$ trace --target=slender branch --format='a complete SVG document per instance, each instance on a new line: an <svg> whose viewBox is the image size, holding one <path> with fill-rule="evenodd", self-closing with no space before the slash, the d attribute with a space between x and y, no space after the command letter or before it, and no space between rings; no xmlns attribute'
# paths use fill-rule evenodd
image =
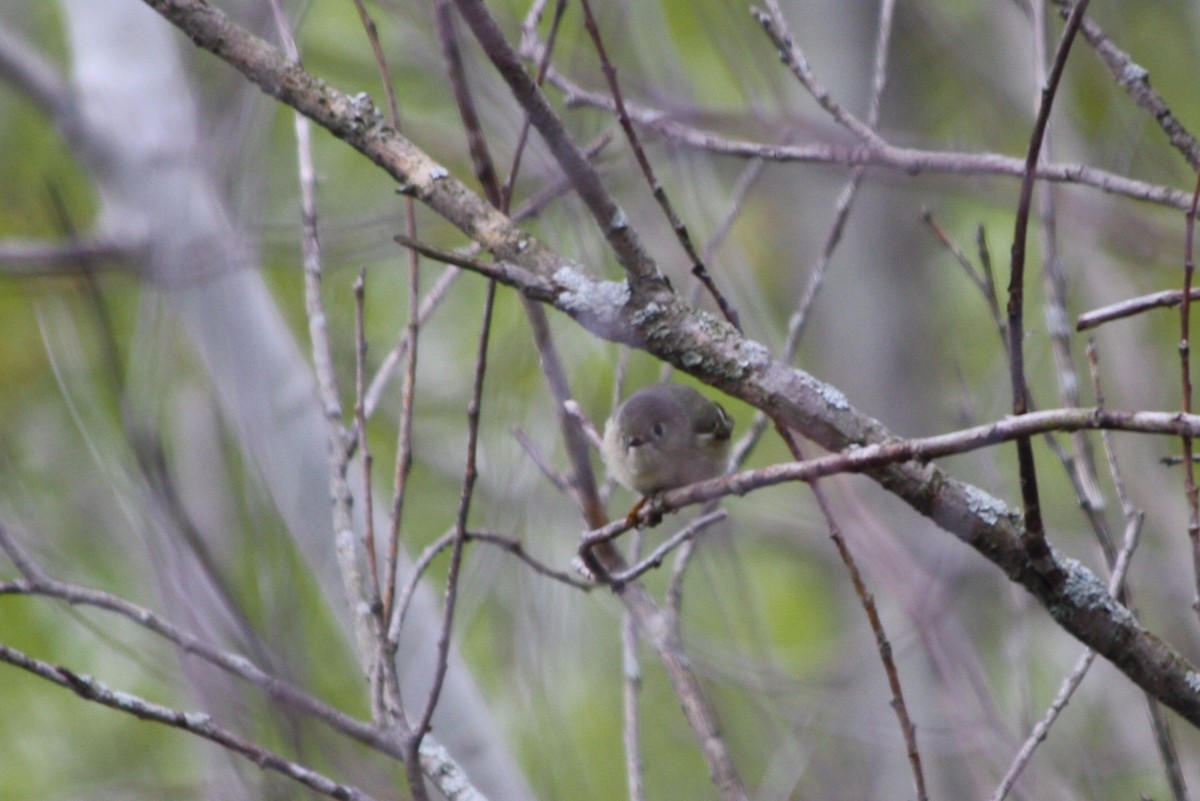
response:
<svg viewBox="0 0 1200 801"><path fill-rule="evenodd" d="M457 7L479 42L545 142L585 203L621 265L625 269L634 285L661 286L665 280L637 237L626 216L604 186L599 175L576 144L536 83L526 70L482 0L455 0Z"/></svg>
<svg viewBox="0 0 1200 801"><path fill-rule="evenodd" d="M405 753L392 730L359 720L317 699L296 686L265 671L245 656L221 651L163 618L153 611L110 593L61 581L49 575L21 549L4 527L0 525L0 546L25 578L25 582L0 582L0 595L11 594L38 595L60 599L74 605L90 606L119 615L172 643L184 652L198 657L254 686L268 696L383 754L403 760ZM436 741L426 737L427 742L420 755L420 768L442 793L452 798L481 798L462 769Z"/></svg>
<svg viewBox="0 0 1200 801"><path fill-rule="evenodd" d="M667 512L728 495L743 495L761 488L787 482L802 481L843 473L870 472L888 464L909 463L925 464L934 459L972 451L1051 431L1104 430L1135 431L1180 437L1184 432L1200 437L1200 415L1185 415L1169 412L1123 412L1094 407L1037 411L943 434L908 440L896 439L801 461L780 463L766 467L729 474L662 493L656 501L656 511ZM588 533L581 542L581 551L612 540L636 525L644 525L650 522L652 510L645 510L633 521L619 519ZM989 503L1001 503L977 490Z"/></svg>
<svg viewBox="0 0 1200 801"><path fill-rule="evenodd" d="M1076 331L1083 331L1095 328L1105 323L1138 315L1153 309L1174 307L1180 304L1183 296L1182 290L1176 289L1157 292L1120 301L1079 315L1076 322ZM1200 299L1200 287L1192 287L1189 293L1190 300Z"/></svg>
<svg viewBox="0 0 1200 801"><path fill-rule="evenodd" d="M614 103L619 121L645 180L680 244L692 263L691 272L709 292L725 319L737 329L741 329L738 313L719 289L694 246L687 228L674 209L647 156L631 120L626 112L616 70L607 54L598 25L593 14L589 0L581 0L585 29L592 40Z"/></svg>
<svg viewBox="0 0 1200 801"><path fill-rule="evenodd" d="M453 19L453 8L450 0L435 0L434 13L437 31L452 90L466 136L468 149L476 177L486 197L491 204L502 211L507 211L502 205L502 190L488 146L486 137L467 83L466 73Z"/></svg>
<svg viewBox="0 0 1200 801"><path fill-rule="evenodd" d="M848 573L872 631L892 696L891 705L896 716L906 748L918 801L927 801L928 797L916 736L916 727L909 715L892 649L872 594L867 589L865 581L849 547L833 509L818 478L806 480L824 519L831 538ZM799 461L804 458L795 434L782 426L776 428L794 458Z"/></svg>
<svg viewBox="0 0 1200 801"><path fill-rule="evenodd" d="M1070 407L1080 406L1079 376L1075 366L1067 304L1067 279L1059 247L1058 215L1055 188L1047 182L1037 184L1037 205L1041 250L1041 267L1044 302L1043 317L1055 363L1060 405ZM1061 448L1064 468L1068 473L1083 511L1110 564L1115 554L1114 538L1105 513L1105 499L1099 485L1095 454L1085 432L1075 432L1070 437L1071 451ZM1046 7L1035 3L1031 8L1036 78L1040 86L1045 79L1047 47ZM1047 132L1038 161L1050 160L1054 154L1052 131Z"/></svg>
<svg viewBox="0 0 1200 801"><path fill-rule="evenodd" d="M1086 649L1073 668L1063 680L1055 697L1041 720L1039 720L1014 758L1000 784L990 797L990 801L1003 801L1032 757L1035 750L1047 737L1050 729L1086 675L1096 655L1094 650ZM1133 552L1137 545L1144 517L1139 514L1130 519L1127 523L1123 546L1114 565L1114 570L1109 582L1109 592L1115 595L1119 593Z"/></svg>
<svg viewBox="0 0 1200 801"><path fill-rule="evenodd" d="M453 543L455 536L455 530L451 529L425 548L415 561L405 583L402 588L392 609L387 634L390 649L397 649L405 618L412 599L423 575L435 557Z"/></svg>
<svg viewBox="0 0 1200 801"><path fill-rule="evenodd" d="M1187 797L1186 786L1169 720L1165 710L1152 693L1143 691L1157 747L1167 775L1168 784L1176 801L1184 801ZM1131 526L1140 525L1145 513L1133 505L1127 493L1123 473L1118 462L1111 432L1102 430L1100 434L1116 496L1120 505L1128 534ZM1089 340L1086 352L1097 406L1104 406L1105 396L1100 376L1099 359L1094 341ZM1127 577L1116 593L1117 599L1133 611L1131 586ZM1113 558L1109 569L1116 573L1120 558Z"/></svg>
<svg viewBox="0 0 1200 801"><path fill-rule="evenodd" d="M500 208L507 212L510 206L523 155L527 144L531 124L529 114L524 114L508 175L502 188ZM566 0L556 0L554 11L545 46L539 60L535 82L538 87L542 86L566 6ZM536 28L541 16L546 0L536 0L522 24L523 37L536 37Z"/></svg>
<svg viewBox="0 0 1200 801"><path fill-rule="evenodd" d="M422 716L412 732L407 746L413 760L428 729L438 702L448 666L452 626L456 607L462 556L467 535L467 521L478 471L476 462L483 387L486 371L496 285L493 281L488 283L478 348L472 394L467 410L468 430L466 462L454 530L444 604L443 619L437 642L437 658L432 684Z"/></svg>
<svg viewBox="0 0 1200 801"><path fill-rule="evenodd" d="M704 529L727 518L727 510L719 509L696 518L657 547L647 556L623 571L612 574L609 578L611 583L619 585L634 580L650 570L658 568L669 554L683 543L692 540Z"/></svg>
<svg viewBox="0 0 1200 801"><path fill-rule="evenodd" d="M1194 271L1194 235L1198 201L1200 203L1200 176L1198 174L1192 204L1185 219L1184 277L1180 308L1180 337L1178 349L1180 359L1182 406L1183 412L1188 415L1192 410L1193 392L1190 364L1190 325L1191 293ZM1195 612L1200 616L1200 488L1196 484L1193 451L1193 439L1186 431L1182 438L1182 448L1184 467L1185 494L1189 512L1187 530L1193 553L1193 570L1196 589L1193 606Z"/></svg>
<svg viewBox="0 0 1200 801"><path fill-rule="evenodd" d="M565 495L572 496L573 490L570 481L550 464L546 457L537 446L521 428L515 426L511 431L514 438L539 470L554 486L557 490Z"/></svg>
<svg viewBox="0 0 1200 801"><path fill-rule="evenodd" d="M362 0L353 0L354 4L359 16L361 24L368 39L377 66L387 102L391 124L397 130L401 129L399 110L396 95L390 73L378 34L377 26L367 11Z"/></svg>
<svg viewBox="0 0 1200 801"><path fill-rule="evenodd" d="M311 121L298 110L294 117L303 237L302 250L306 315L308 320L312 354L329 445L330 493L333 501L332 520L337 556L348 606L354 621L360 665L373 688L377 666L375 655L379 620L372 611L368 586L364 581L357 557L352 512L352 496L347 477L350 453L332 352L322 291L322 255L317 229L316 175L311 146ZM299 68L300 58L296 43L278 0L273 0L272 6L277 30L289 62Z"/></svg>
<svg viewBox="0 0 1200 801"><path fill-rule="evenodd" d="M848 166L863 165L885 168L911 176L925 174L986 175L1017 177L1024 175L1025 163L1023 159L996 153L931 150L893 145L885 141L873 146L814 143L793 145L733 138L676 120L667 112L627 103L627 111L634 122L653 131L673 144L720 155L768 161ZM1039 164L1035 174L1039 180L1087 186L1115 195L1185 210L1191 195L1170 186L1153 184L1078 163ZM586 106L611 111L613 102L604 94L583 89L552 69L547 76L548 82L564 92L568 106Z"/></svg>
<svg viewBox="0 0 1200 801"><path fill-rule="evenodd" d="M642 673L639 655L639 637L636 620L631 610L626 608L621 627L622 657L623 742L626 777L629 801L645 801L644 770L642 755L640 694L642 685ZM643 532L635 530L628 554L635 562L640 558Z"/></svg>
<svg viewBox="0 0 1200 801"><path fill-rule="evenodd" d="M994 324L1003 342L1007 342L1004 319L1001 313L993 277L990 269L977 270L960 246L950 237L938 222L930 210L926 209L922 213L922 219L945 249L950 253L985 299ZM981 253L987 253L982 225L976 231ZM988 262L984 261L985 267L991 267Z"/></svg>
<svg viewBox="0 0 1200 801"><path fill-rule="evenodd" d="M801 297L789 320L781 357L783 361L790 363L794 361L811 312L843 235L857 194L868 168L862 164L854 166L836 202L833 220L816 263L811 269ZM888 61L894 6L893 0L885 0L881 5L874 52L874 66L867 121L863 125L872 132L878 124L882 96L886 83ZM742 464L765 432L770 422L769 416L760 411L756 416L751 429L735 446L732 461L736 465ZM780 25L784 23L777 5L772 2L770 6ZM798 57L794 53L790 59Z"/></svg>
<svg viewBox="0 0 1200 801"><path fill-rule="evenodd" d="M819 81L813 73L803 52L798 45L776 0L765 0L766 12L753 6L750 10L779 51L782 60L804 87L830 116L870 147L882 146L882 141L869 124L865 123L846 110Z"/></svg>
<svg viewBox="0 0 1200 801"><path fill-rule="evenodd" d="M17 667L71 691L83 698L134 716L140 719L159 723L185 731L215 743L229 751L244 757L262 769L273 771L293 780L323 795L344 801L370 801L373 797L354 787L338 783L320 773L283 757L243 738L216 724L207 713L187 712L154 703L124 691L117 691L88 676L77 674L67 668L38 660L4 644L0 644L0 661Z"/></svg>
<svg viewBox="0 0 1200 801"><path fill-rule="evenodd" d="M1165 100L1150 85L1148 70L1133 61L1129 55L1116 46L1103 30L1090 18L1084 17L1081 24L1080 32L1109 70L1114 79L1159 126L1167 136L1169 142L1187 161L1194 170L1200 170L1200 142L1187 130L1173 113ZM1063 15L1069 13L1069 0L1053 0Z"/></svg>
<svg viewBox="0 0 1200 801"><path fill-rule="evenodd" d="M1013 415L1022 415L1028 410L1028 398L1024 362L1024 279L1026 239L1037 167L1057 89L1081 19L1090 0L1079 0L1072 11L1057 48L1051 70L1044 87L1027 154L1025 171L1020 188L1013 239L1006 331L1008 335ZM1064 578L1051 558L1043 523L1032 444L1028 436L1016 439L1019 468L1019 477L1024 510L1024 530L1021 543L1036 569L1045 571L1045 578L1052 583L1061 582Z"/></svg>
<svg viewBox="0 0 1200 801"><path fill-rule="evenodd" d="M588 591L592 590L596 585L592 583L579 580L569 573L552 568L530 555L518 539L491 532L471 531L466 534L468 540L491 544L511 554L526 564L539 574L577 589Z"/></svg>

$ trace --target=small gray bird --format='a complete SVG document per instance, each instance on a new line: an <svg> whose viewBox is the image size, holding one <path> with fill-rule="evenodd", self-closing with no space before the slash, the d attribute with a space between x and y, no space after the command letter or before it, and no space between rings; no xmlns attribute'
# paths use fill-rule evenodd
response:
<svg viewBox="0 0 1200 801"><path fill-rule="evenodd" d="M646 496L721 475L727 470L733 422L721 405L708 399L691 387L673 383L661 383L638 391L617 408L606 424L601 451L609 473L625 487Z"/></svg>

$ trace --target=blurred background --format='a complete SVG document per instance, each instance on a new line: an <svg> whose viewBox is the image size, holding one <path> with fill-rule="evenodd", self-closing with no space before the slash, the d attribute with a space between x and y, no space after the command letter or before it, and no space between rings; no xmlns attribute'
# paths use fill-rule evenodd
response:
<svg viewBox="0 0 1200 801"><path fill-rule="evenodd" d="M315 389L304 295L294 117L136 0L6 0L0 14L0 524L52 575L131 598L222 648L243 654L360 717L370 714L333 551L326 434ZM729 519L703 535L684 580L682 636L754 799L912 797L912 778L871 629L807 487L787 484L725 501ZM985 297L923 219L926 211L979 269L982 230L1003 309L1018 183L1011 175L867 168L800 340L795 361L901 436L924 436L998 418L1011 408L1006 357ZM989 563L863 477L824 481L847 541L883 614L933 798L988 798L1083 649ZM582 592L537 574L504 552L475 542L467 551L456 626L456 669L434 729L491 798L623 798L621 604L606 591ZM828 240L851 168L842 163L728 156L642 125L648 157L749 335L778 355ZM1024 158L1044 66L1062 28L1056 5L916 1L896 7L877 131L887 143L929 151ZM714 0L594 3L627 102L678 125L746 143L848 147L857 143L800 87L747 7ZM307 792L184 734L103 709L6 665L0 672L0 798L296 798ZM1095 403L1078 313L1182 283L1184 224L1179 208L1062 183L1041 195L1030 242L1025 354L1037 406ZM406 797L400 766L306 723L121 618L44 599L0 595L0 642L166 705L206 709L244 735L385 798ZM584 526L573 502L542 474L517 432L556 470L568 469L554 408L519 298L500 289L485 388L471 529L513 536L543 563L568 571ZM403 200L388 177L331 135L313 131L328 330L346 414L354 404L354 281L364 269L368 376L374 376L407 325ZM420 291L445 290L420 329L411 482L401 540L413 556L452 526L463 473L483 280L422 261ZM1170 797L1142 692L1099 660L1013 790L1016 798ZM1190 659L1200 659L1182 471L1160 461L1179 452L1177 441L1126 434L1112 438L1130 503L1147 516L1128 578L1140 619ZM1192 171L1083 41L1076 42L1055 109L1046 158L1190 192ZM607 90L577 4L567 5L547 94L580 144L611 136L594 163L677 291L693 292L690 264L649 192L613 116L582 94ZM429 4L386 0L369 4L395 85L404 135L475 187ZM1194 3L1127 4L1095 0L1088 14L1149 76L1183 126L1195 130L1198 17ZM780 5L817 78L850 113L867 118L881 5L867 1L786 0ZM1162 309L1094 332L1107 406L1126 410L1181 407L1177 313ZM641 664L647 798L718 797L662 669L648 651ZM347 93L367 92L385 108L376 62L352 3L286 3L306 69ZM1036 442L1049 537L1057 549L1108 575L1094 531L1127 525L1098 436L1093 436L1100 506L1089 520L1065 466L1045 441ZM599 427L618 398L660 378L662 366L643 353L626 353L551 312L551 327L576 399ZM524 225L553 248L614 281L620 271L578 197L559 193ZM460 20L462 52L493 156L508 165L523 115ZM388 373L369 426L377 511L390 497L403 376ZM945 459L951 474L1019 508L1013 447ZM447 565L436 559L413 619L405 669L421 682ZM562 175L534 134L515 187L514 208L556 185ZM259 36L278 43L269 3L225 0L217 5ZM1169 714L1185 782L1200 789L1200 736ZM446 249L466 244L448 224L418 207L419 238ZM487 4L516 44L528 6L505 1ZM770 432L746 463L755 468L791 458ZM695 515L688 509L645 536L652 547ZM744 434L755 410L721 397ZM636 498L616 488L608 513L622 516ZM661 598L671 562L644 581ZM1065 364L1051 343L1066 317ZM1045 301L1054 285L1066 294L1061 308Z"/></svg>

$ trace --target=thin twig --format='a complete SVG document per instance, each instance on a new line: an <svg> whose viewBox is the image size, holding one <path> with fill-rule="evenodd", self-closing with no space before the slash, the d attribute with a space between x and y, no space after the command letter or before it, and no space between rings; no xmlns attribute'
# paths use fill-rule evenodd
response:
<svg viewBox="0 0 1200 801"><path fill-rule="evenodd" d="M727 510L719 509L696 518L657 547L644 559L637 562L624 571L612 574L610 578L613 583L621 584L634 580L650 570L660 567L667 555L681 544L696 537L704 529L728 517Z"/></svg>
<svg viewBox="0 0 1200 801"><path fill-rule="evenodd" d="M599 28L592 11L589 0L580 0L584 16L584 26L592 41L596 51L617 112L617 116L645 180L680 244L692 263L691 272L709 292L724 317L736 328L741 330L738 313L718 287L694 246L687 228L674 209L647 156L631 120L626 112L616 70L607 54Z"/></svg>
<svg viewBox="0 0 1200 801"><path fill-rule="evenodd" d="M790 363L794 360L808 320L844 232L856 197L866 172L866 164L854 166L835 203L834 216L818 259L810 271L804 290L789 320L781 358ZM886 84L894 0L885 0L881 5L874 52L874 65L867 121L861 125L871 132L878 125L882 95ZM785 58L814 96L823 92L827 102L834 105L830 112L840 108L817 82L808 69L802 53L792 38L777 4L772 0L768 3L772 17L771 23L760 15L760 20L772 36L780 35L784 37L780 44L788 46ZM768 415L759 411L750 429L734 446L731 461L734 466L743 464L771 423Z"/></svg>
<svg viewBox="0 0 1200 801"><path fill-rule="evenodd" d="M372 677L378 623L367 600L370 594L364 581L357 557L352 514L352 494L346 478L350 453L332 352L322 290L322 257L317 225L316 174L312 153L310 120L297 110L294 117L303 237L302 253L304 272L305 303L314 365L329 445L330 488L333 504L332 519L337 557L349 608L354 620L359 657L366 676ZM278 32L288 59L295 64L300 64L299 52L279 0L272 0L271 4Z"/></svg>
<svg viewBox="0 0 1200 801"><path fill-rule="evenodd" d="M153 611L107 592L61 581L49 575L21 549L4 527L0 525L0 546L25 578L25 582L0 582L0 594L38 595L60 599L74 606L91 606L123 617L172 643L182 651L206 661L220 669L247 682L272 698L379 752L402 760L405 755L392 730L369 722L361 721L315 698L296 686L265 671L245 656L218 650L161 617ZM420 767L444 794L452 794L451 790L475 792L460 766L435 742L422 751Z"/></svg>
<svg viewBox="0 0 1200 801"><path fill-rule="evenodd" d="M1080 657L1073 668L1060 685L1059 690L1043 717L1035 726L1017 754L999 785L990 797L990 801L1003 801L1028 763L1040 743L1045 740L1050 729L1087 673L1096 655L1095 651L1089 648ZM1136 515L1127 523L1123 547L1118 556L1109 584L1110 593L1117 594L1122 584L1132 553L1138 542L1143 519L1142 515Z"/></svg>
<svg viewBox="0 0 1200 801"><path fill-rule="evenodd" d="M390 647L396 648L399 642L406 615L420 580L434 558L453 543L455 536L455 530L451 529L425 548L415 561L404 584L401 588L390 617L387 634Z"/></svg>
<svg viewBox="0 0 1200 801"><path fill-rule="evenodd" d="M371 796L352 786L338 783L324 775L251 742L216 724L207 713L187 712L154 703L125 691L117 691L90 677L78 674L61 665L56 666L31 657L9 646L0 644L0 660L70 690L80 697L139 718L182 730L216 743L228 751L244 757L261 769L270 770L293 780L320 794L345 801L371 801Z"/></svg>
<svg viewBox="0 0 1200 801"><path fill-rule="evenodd" d="M844 108L819 81L811 69L804 54L791 32L777 0L765 0L766 11L751 6L750 11L760 23L779 51L780 57L804 87L831 117L870 147L882 145L882 141L869 124L865 123Z"/></svg>
<svg viewBox="0 0 1200 801"><path fill-rule="evenodd" d="M1055 189L1052 184L1042 182L1037 185L1039 228L1040 233L1045 325L1055 363L1060 405L1070 407L1080 406L1079 378L1072 349L1072 334L1067 307L1067 280L1058 245L1058 222ZM1114 538L1105 513L1105 498L1100 488L1094 451L1086 432L1076 432L1070 435L1071 456L1067 465L1080 505L1110 563L1115 553ZM1045 7L1034 3L1031 7L1034 38L1035 76L1040 86L1045 80L1045 58L1047 53ZM1050 160L1054 154L1052 130L1047 129L1039 161Z"/></svg>
<svg viewBox="0 0 1200 801"><path fill-rule="evenodd" d="M508 83L513 95L523 108L563 170L567 174L635 287L660 288L665 286L665 281L654 262L644 248L623 210L619 207L582 151L574 141L540 89L521 63L520 59L494 18L481 0L455 0L457 7L499 73Z"/></svg>
<svg viewBox="0 0 1200 801"><path fill-rule="evenodd" d="M575 399L569 399L563 403L563 409L570 417L576 421L585 435L590 445L598 451L602 448L602 438L597 428L587 416Z"/></svg>
<svg viewBox="0 0 1200 801"><path fill-rule="evenodd" d="M483 387L486 370L496 283L489 280L481 326L472 393L467 412L468 434L466 462L456 518L444 601L443 618L437 641L437 658L432 684L423 713L411 734L407 746L414 762L439 700L449 661L451 631L456 607L462 556L467 534L467 522L478 472L476 462Z"/></svg>
<svg viewBox="0 0 1200 801"><path fill-rule="evenodd" d="M1200 170L1200 144L1171 111L1164 98L1155 91L1149 82L1149 71L1132 60L1128 54L1118 48L1094 21L1086 17L1082 21L1080 31L1085 39L1104 63L1115 80L1166 134L1169 142L1187 161L1194 170ZM1069 12L1069 0L1054 0L1063 15Z"/></svg>
<svg viewBox="0 0 1200 801"><path fill-rule="evenodd" d="M1180 305L1183 295L1182 290L1176 289L1157 292L1120 301L1079 315L1076 322L1076 331L1083 331L1095 328L1105 323L1138 315L1153 309L1171 307ZM1190 296L1191 300L1200 299L1200 287L1191 287Z"/></svg>
<svg viewBox="0 0 1200 801"><path fill-rule="evenodd" d="M899 723L913 777L917 801L927 801L928 797L916 736L916 727L908 713L897 667L893 658L892 649L872 594L868 590L862 576L823 488L816 478L807 482L825 520L830 536L847 571L870 625L892 696L891 705ZM776 427L796 461L803 460L803 454L795 435L783 425Z"/></svg>
<svg viewBox="0 0 1200 801"><path fill-rule="evenodd" d="M553 485L558 491L569 496L573 491L568 479L560 473L552 466L538 447L520 427L514 427L510 430L514 438L539 470Z"/></svg>
<svg viewBox="0 0 1200 801"><path fill-rule="evenodd" d="M372 593L370 604L381 624L383 619L382 597L376 547L373 506L372 475L372 456L366 434L365 391L365 364L368 347L365 332L365 268L361 268L353 287L355 303L355 426L362 471L364 506L364 543L370 575Z"/></svg>
<svg viewBox="0 0 1200 801"><path fill-rule="evenodd" d="M1143 691L1156 743L1173 797L1177 801L1185 801L1188 797L1184 776L1168 717L1163 707L1153 695ZM1100 434L1115 491L1127 527L1137 522L1139 526L1145 513L1134 506L1127 493L1123 474L1118 462L1111 432L1102 430ZM1098 405L1103 407L1105 398L1100 376L1099 360L1094 340L1088 340L1087 355L1095 399ZM1137 614L1132 604L1132 590L1127 579L1120 588L1116 598ZM1109 570L1116 571L1115 559Z"/></svg>
<svg viewBox="0 0 1200 801"><path fill-rule="evenodd" d="M386 567L386 584L379 603L373 606L379 621L380 675L389 691L394 720L404 729L408 727L394 662L395 644L387 640L385 633L395 595L395 588L398 577L400 546L399 541L404 503L412 461L412 425L415 402L415 382L420 318L417 303L419 287L419 261L417 253L410 250L407 255L408 303L405 333L405 374L400 415L396 462L394 470L392 500L390 509ZM397 131L403 130L394 87L375 23L368 13L362 0L354 0L361 24L368 39L385 93L391 126ZM415 237L417 232L414 200L406 195L403 204L406 236ZM415 758L410 760L407 771L411 790L418 801L426 797L424 785L417 772ZM365 422L375 405L366 397L370 391L363 396L363 426L359 428L361 437L366 437ZM373 561L376 553L372 547L370 557ZM453 278L451 274L446 280L447 286ZM370 455L364 450L364 459ZM364 491L371 492L369 484Z"/></svg>
<svg viewBox="0 0 1200 801"><path fill-rule="evenodd" d="M506 213L510 207L517 178L527 143L531 124L529 115L525 113L513 155L508 176L501 190L501 201L500 206ZM535 82L539 87L543 84L566 5L566 0L556 0L553 16L547 38L546 45L540 57ZM523 36L536 37L536 26L541 16L546 0L540 0L534 3L522 24Z"/></svg>
<svg viewBox="0 0 1200 801"><path fill-rule="evenodd" d="M362 0L352 0L359 15L362 26L366 34L374 56L387 101L391 124L397 130L401 129L399 110L393 84L380 41L376 24L367 11Z"/></svg>
<svg viewBox="0 0 1200 801"><path fill-rule="evenodd" d="M1190 365L1190 325L1191 293L1194 272L1193 249L1197 204L1200 200L1200 175L1198 175L1191 206L1185 218L1184 278L1180 306L1180 339L1178 349L1180 359L1182 406L1183 414L1190 414L1193 398ZM1196 590L1192 606L1196 614L1200 617L1200 492L1195 479L1192 437L1186 432L1182 438L1182 449L1184 465L1185 494L1189 512L1187 530L1192 547L1194 579Z"/></svg>
<svg viewBox="0 0 1200 801"><path fill-rule="evenodd" d="M489 202L502 211L502 192L494 163L489 150L486 137L467 83L466 73L453 20L451 0L435 0L434 11L437 31L448 76L467 141L468 149L475 174Z"/></svg>
<svg viewBox="0 0 1200 801"><path fill-rule="evenodd" d="M639 653L639 637L636 620L631 610L626 609L622 621L621 637L622 643L622 657L623 739L626 775L629 801L645 801L644 770L640 732L640 694L642 683L642 674ZM640 558L642 542L642 532L638 530L633 534L629 549L629 558L636 562Z"/></svg>
<svg viewBox="0 0 1200 801"><path fill-rule="evenodd" d="M1024 281L1026 239L1037 167L1057 89L1082 17L1090 0L1080 0L1073 9L1061 37L1042 96L1028 149L1017 207L1013 240L1006 330L1008 335L1013 414L1019 416L1029 411L1024 359ZM1045 578L1055 585L1065 579L1053 560L1046 539L1037 482L1036 468L1031 441L1025 437L1017 439L1019 479L1024 510L1024 529L1022 535L1022 545L1035 568L1046 571Z"/></svg>
<svg viewBox="0 0 1200 801"><path fill-rule="evenodd" d="M990 260L983 260L981 255L987 253L982 224L977 229L977 241L984 269L977 270L960 246L950 237L938 222L930 210L926 209L922 213L922 219L945 249L950 253L985 299L994 324L1002 340L1006 342L1005 323L1000 309L994 281L990 268Z"/></svg>
<svg viewBox="0 0 1200 801"><path fill-rule="evenodd" d="M471 531L467 533L467 540L491 544L513 555L532 568L534 572L577 589L589 591L595 587L593 583L579 580L567 572L554 569L530 555L518 539L490 532Z"/></svg>
<svg viewBox="0 0 1200 801"><path fill-rule="evenodd" d="M627 110L632 120L678 146L731 157L759 159L774 162L853 166L862 164L901 172L907 175L927 174L992 175L1018 178L1025 174L1025 160L1003 154L988 152L937 151L894 145L884 141L876 145L847 145L822 143L784 144L733 138L683 122L663 110L627 103ZM1093 187L1105 192L1186 211L1191 196L1173 187L1145 182L1080 163L1039 164L1035 173L1039 180ZM568 106L587 106L612 112L613 104L607 94L586 90L551 68L546 80L567 95L565 101Z"/></svg>

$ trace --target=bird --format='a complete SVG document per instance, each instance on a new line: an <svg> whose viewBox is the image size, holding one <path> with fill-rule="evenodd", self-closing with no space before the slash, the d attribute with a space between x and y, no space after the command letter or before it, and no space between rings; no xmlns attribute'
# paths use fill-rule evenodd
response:
<svg viewBox="0 0 1200 801"><path fill-rule="evenodd" d="M727 469L734 422L720 404L707 398L694 388L676 383L666 382L642 388L617 407L606 424L602 444L602 453L609 475L625 487L644 496L630 514L631 520L649 498L665 491L722 475Z"/></svg>

